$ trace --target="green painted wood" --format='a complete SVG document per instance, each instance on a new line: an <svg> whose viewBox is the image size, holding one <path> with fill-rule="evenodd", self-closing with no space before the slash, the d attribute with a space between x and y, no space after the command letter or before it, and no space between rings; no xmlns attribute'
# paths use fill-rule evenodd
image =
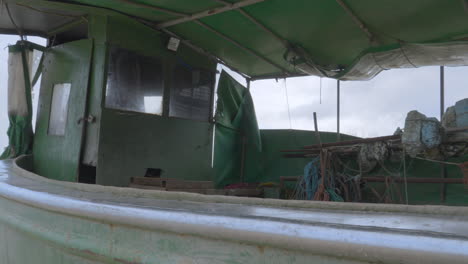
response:
<svg viewBox="0 0 468 264"><path fill-rule="evenodd" d="M35 139L33 151L34 155L34 167L37 173L45 176L49 178L68 181L76 181L78 177L83 135L84 122L78 123L78 120L85 115L85 111L88 87L92 48L93 44L92 40L80 40L51 48L46 52L44 62L44 71L42 80ZM71 83L71 88L68 107L67 121L64 136L60 136L48 135L49 120L50 116L52 95L54 84Z"/></svg>
<svg viewBox="0 0 468 264"><path fill-rule="evenodd" d="M169 118L167 114L168 109L174 69L177 62L213 72L216 70L216 63L182 45L177 52L171 52L166 49L168 37L130 19L122 17L109 17L106 35L106 41L107 47L114 46L130 50L142 55L158 58L162 61L164 74L164 111L163 116L121 111L113 109L106 109L104 100L100 124L97 175L97 183L103 185L128 186L132 177L144 176L147 168L159 168L163 170L163 177L179 178L189 180L212 180L212 170L211 166L213 125L208 122L195 121L177 118Z"/></svg>
<svg viewBox="0 0 468 264"><path fill-rule="evenodd" d="M187 180L212 180L213 174L211 166L212 136L212 127L210 123L163 117L146 114L124 112L108 109L104 109L102 113L97 180L97 184L119 186L128 186L132 177L144 177L147 168L159 168L163 170L162 177L175 178Z"/></svg>
<svg viewBox="0 0 468 264"><path fill-rule="evenodd" d="M88 34L89 38L93 39L94 43L93 56L92 54L91 74L89 78L89 88L87 104L87 115L91 115L95 117L96 121L86 126L85 137L84 142L82 163L93 166L97 165L98 156L99 136L102 103L104 99L106 84L105 86L106 79L104 74L106 70L107 49L108 45L106 44L107 34L107 17L105 16L93 15L89 17L88 22L89 27Z"/></svg>
<svg viewBox="0 0 468 264"><path fill-rule="evenodd" d="M295 130L260 130L262 141L262 153L261 162L263 170L259 181L264 182L279 182L279 178L282 176L302 176L304 173L304 167L312 159L304 158L284 158L283 155L286 154L279 151L283 150L302 149L303 146L315 144L319 143L317 139L315 131ZM336 133L330 132L320 132L322 143L336 142ZM341 134L341 140L351 140L357 138L352 136Z"/></svg>

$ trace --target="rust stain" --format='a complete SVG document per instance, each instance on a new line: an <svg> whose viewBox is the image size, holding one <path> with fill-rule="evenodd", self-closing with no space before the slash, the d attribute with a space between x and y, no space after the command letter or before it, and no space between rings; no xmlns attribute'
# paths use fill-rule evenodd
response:
<svg viewBox="0 0 468 264"><path fill-rule="evenodd" d="M94 257L99 258L99 257L103 257L103 255L98 254L90 250L84 249L86 250L80 250L81 253ZM141 262L137 261L128 261L123 259L117 258L113 258L113 260L119 263L128 264L142 264Z"/></svg>
<svg viewBox="0 0 468 264"><path fill-rule="evenodd" d="M265 249L264 246L262 246L258 245L257 247L260 253L263 254Z"/></svg>
<svg viewBox="0 0 468 264"><path fill-rule="evenodd" d="M94 251L89 250L85 249L87 250L80 250L82 253L96 257L100 257L101 255L98 254L93 252Z"/></svg>

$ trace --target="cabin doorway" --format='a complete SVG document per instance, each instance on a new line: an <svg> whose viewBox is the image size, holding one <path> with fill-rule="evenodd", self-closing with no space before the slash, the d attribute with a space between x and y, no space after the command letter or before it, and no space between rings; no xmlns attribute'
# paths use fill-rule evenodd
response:
<svg viewBox="0 0 468 264"><path fill-rule="evenodd" d="M45 175L49 178L67 181L78 181L84 129L87 122L93 122L92 118L86 117L86 107L92 49L93 45L92 40L79 40L52 47L45 53L43 74L39 101L35 139L33 151L34 163L34 170L41 175Z"/></svg>

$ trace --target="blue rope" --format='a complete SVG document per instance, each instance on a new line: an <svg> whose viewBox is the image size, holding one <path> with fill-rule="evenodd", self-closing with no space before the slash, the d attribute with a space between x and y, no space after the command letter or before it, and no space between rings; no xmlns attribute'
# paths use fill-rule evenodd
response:
<svg viewBox="0 0 468 264"><path fill-rule="evenodd" d="M313 198L318 189L319 179L320 178L319 173L320 158L316 157L304 167L304 178L306 190L305 191L307 200L313 200Z"/></svg>
<svg viewBox="0 0 468 264"><path fill-rule="evenodd" d="M313 200L314 197L318 189L318 186L321 178L320 167L320 158L316 157L304 167L304 172L305 192L307 200ZM330 185L326 190L329 195L332 201L345 201L342 197L335 192L335 180L333 174L329 174L331 175Z"/></svg>

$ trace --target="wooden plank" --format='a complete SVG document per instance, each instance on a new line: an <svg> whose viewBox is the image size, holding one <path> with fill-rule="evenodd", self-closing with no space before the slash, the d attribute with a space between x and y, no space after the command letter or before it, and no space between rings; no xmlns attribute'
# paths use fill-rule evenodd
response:
<svg viewBox="0 0 468 264"><path fill-rule="evenodd" d="M162 187L162 183L161 178L157 178L141 177L133 177L132 176L131 181L133 184L142 185L155 186Z"/></svg>
<svg viewBox="0 0 468 264"><path fill-rule="evenodd" d="M213 189L167 189L168 191L173 192L181 192L196 193L210 195L225 195L225 190Z"/></svg>
<svg viewBox="0 0 468 264"><path fill-rule="evenodd" d="M174 189L214 189L214 183L211 181L187 181L178 179L164 178L160 178L138 177L132 177L132 184L145 185L163 187Z"/></svg>
<svg viewBox="0 0 468 264"><path fill-rule="evenodd" d="M168 188L175 189L214 189L214 183L210 181L188 181L173 179L166 179L166 185L164 185Z"/></svg>
<svg viewBox="0 0 468 264"><path fill-rule="evenodd" d="M157 190L166 191L166 188L162 187L154 186L145 185L133 184L133 183L128 186L131 188L145 189L152 190Z"/></svg>
<svg viewBox="0 0 468 264"><path fill-rule="evenodd" d="M226 189L225 191L225 195L229 196L233 196L252 197L261 197L263 193L263 190L259 189Z"/></svg>

